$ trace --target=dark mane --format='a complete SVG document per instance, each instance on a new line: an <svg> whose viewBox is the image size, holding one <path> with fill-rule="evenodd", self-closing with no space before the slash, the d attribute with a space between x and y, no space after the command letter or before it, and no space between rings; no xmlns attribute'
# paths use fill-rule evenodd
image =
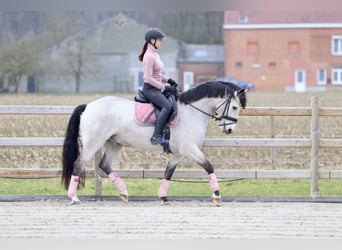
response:
<svg viewBox="0 0 342 250"><path fill-rule="evenodd" d="M234 84L229 82L215 81L209 81L203 83L180 94L179 99L180 103L188 104L199 100L203 98L218 98L216 97L222 98L226 96L233 95L235 91L238 91L242 89L238 86ZM247 102L246 95L247 94L243 93L239 96L240 102L243 108L245 108Z"/></svg>

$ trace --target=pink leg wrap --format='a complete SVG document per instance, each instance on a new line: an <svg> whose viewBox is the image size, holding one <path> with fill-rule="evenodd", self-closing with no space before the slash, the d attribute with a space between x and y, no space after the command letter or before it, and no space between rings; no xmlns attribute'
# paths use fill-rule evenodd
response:
<svg viewBox="0 0 342 250"><path fill-rule="evenodd" d="M159 188L158 195L158 197L166 197L167 195L167 193L169 185L169 181L165 179L163 179Z"/></svg>
<svg viewBox="0 0 342 250"><path fill-rule="evenodd" d="M68 192L68 197L73 198L77 196L77 189L79 181L79 177L77 176L72 175L71 178L69 185Z"/></svg>
<svg viewBox="0 0 342 250"><path fill-rule="evenodd" d="M214 173L210 174L209 175L209 181L211 189L214 192L219 190L218 180L217 182L216 174Z"/></svg>
<svg viewBox="0 0 342 250"><path fill-rule="evenodd" d="M127 188L125 182L119 177L117 173L113 172L108 175L108 176L110 180L114 183L116 187L120 192L126 190Z"/></svg>

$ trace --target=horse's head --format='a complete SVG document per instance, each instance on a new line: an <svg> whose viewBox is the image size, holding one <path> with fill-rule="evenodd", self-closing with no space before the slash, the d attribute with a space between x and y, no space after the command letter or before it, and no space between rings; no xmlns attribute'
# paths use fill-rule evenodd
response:
<svg viewBox="0 0 342 250"><path fill-rule="evenodd" d="M218 116L214 117L214 118L218 124L218 125L222 131L223 132L227 134L231 134L235 129L238 119L239 113L241 108L245 108L246 104L246 97L245 93L249 90L245 89L241 89L239 90L235 90L233 95L229 95L226 100L220 103L219 104L216 108L215 114Z"/></svg>
<svg viewBox="0 0 342 250"><path fill-rule="evenodd" d="M247 89L242 89L236 85L230 82L216 81L209 81L201 84L181 94L179 98L180 103L183 103L190 106L211 118L216 120L220 128L224 133L229 134L233 132L236 126L238 119L239 113L241 108L245 108L247 101L246 95ZM192 103L200 100L203 98L207 98L207 100L211 100L209 105L206 101L201 104L192 105Z"/></svg>

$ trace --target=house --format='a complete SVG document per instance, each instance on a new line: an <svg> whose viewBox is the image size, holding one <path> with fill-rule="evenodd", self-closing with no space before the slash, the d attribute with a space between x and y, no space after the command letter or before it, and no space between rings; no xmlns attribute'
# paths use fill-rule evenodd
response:
<svg viewBox="0 0 342 250"><path fill-rule="evenodd" d="M180 85L186 90L191 87L195 84L209 80L211 80L224 75L224 60L223 45L214 45L192 44L181 44L179 49L179 53L177 61L177 67L179 76L178 80Z"/></svg>
<svg viewBox="0 0 342 250"><path fill-rule="evenodd" d="M142 25L120 13L118 15L84 31L81 31L52 48L44 55L43 60L44 64L48 72L39 78L39 92L44 93L72 93L76 91L76 78L70 72L70 70L75 70L78 60L82 60L82 68L80 78L79 92L87 93L102 92L136 92L138 88L142 86L143 82L143 76L142 63L137 59L145 42L144 37L145 31L149 28L145 25ZM177 80L176 62L178 51L178 42L169 36L165 41L163 46L159 51L160 56L164 63L164 73Z"/></svg>
<svg viewBox="0 0 342 250"><path fill-rule="evenodd" d="M342 11L338 10L333 12L285 11L272 12L268 11L226 11L224 22L224 76L232 76L245 81L252 82L257 90L264 91L285 90L304 91L342 86Z"/></svg>

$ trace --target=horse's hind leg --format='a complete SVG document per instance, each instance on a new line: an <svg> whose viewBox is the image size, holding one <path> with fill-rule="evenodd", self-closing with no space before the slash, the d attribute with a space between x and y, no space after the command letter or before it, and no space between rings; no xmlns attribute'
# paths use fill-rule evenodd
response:
<svg viewBox="0 0 342 250"><path fill-rule="evenodd" d="M105 150L104 154L99 164L99 167L107 174L109 178L114 184L115 185L119 192L119 196L124 202L128 202L128 195L127 188L125 183L119 176L114 170L113 172L111 165L114 159L116 159L119 153L122 146L115 143L111 141L107 141L104 146Z"/></svg>
<svg viewBox="0 0 342 250"><path fill-rule="evenodd" d="M207 158L204 155L197 146L194 146L190 148L189 152L189 156L193 159L200 165L204 168L208 175L208 176L210 187L213 193L212 197L213 201L214 204L218 206L221 205L221 196L219 190L219 186L216 175L214 172L214 168Z"/></svg>
<svg viewBox="0 0 342 250"><path fill-rule="evenodd" d="M160 198L161 202L162 205L167 204L168 204L167 193L169 185L169 182L171 179L178 164L182 159L182 157L178 155L171 155L171 156L166 169L164 173L164 176L161 182L158 192L158 197Z"/></svg>
<svg viewBox="0 0 342 250"><path fill-rule="evenodd" d="M68 195L71 199L72 200L72 204L77 203L80 201L77 197L77 190L79 183L80 182L85 179L85 172L84 174L86 164L90 161L97 151L102 147L104 142L101 140L89 140L89 138L85 136L83 136L82 141L82 152L74 163L73 165L73 169L68 189Z"/></svg>
<svg viewBox="0 0 342 250"><path fill-rule="evenodd" d="M94 155L96 151L94 148L92 148L88 150L87 148L83 148L82 152L74 164L73 170L70 181L68 191L68 197L71 198L71 204L75 204L79 202L79 200L77 196L77 190L79 183L83 176L83 180L85 178L84 176L85 166L87 162L89 162Z"/></svg>

